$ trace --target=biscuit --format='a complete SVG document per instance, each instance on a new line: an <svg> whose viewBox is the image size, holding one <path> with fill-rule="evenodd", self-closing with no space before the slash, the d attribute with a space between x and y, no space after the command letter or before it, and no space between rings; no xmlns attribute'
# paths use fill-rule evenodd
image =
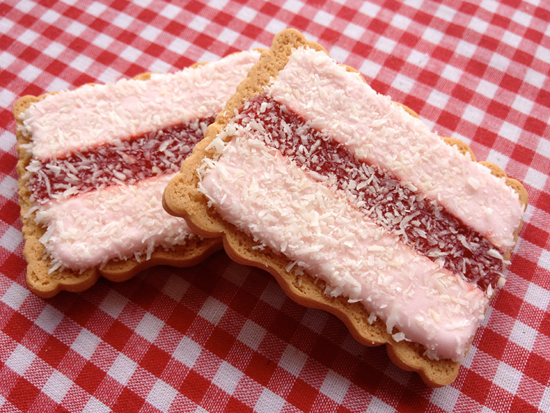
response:
<svg viewBox="0 0 550 413"><path fill-rule="evenodd" d="M167 212L185 218L191 229L203 237L223 237L225 251L237 262L267 269L291 298L302 305L327 310L341 319L360 343L371 346L385 344L391 360L402 369L418 372L426 384L435 388L452 382L496 287L504 282L502 272L519 232L528 195L520 182L505 177L501 169L489 163L478 164L468 146L459 141L435 136L412 112L375 93L355 70L336 64L319 44L309 42L296 30L286 30L276 35L271 49L265 52L230 100L165 191L163 201Z"/></svg>
<svg viewBox="0 0 550 413"><path fill-rule="evenodd" d="M154 265L189 266L197 264L222 246L218 239L201 239L188 230L187 226L164 212L161 203L161 194L166 184L197 141L203 138L203 132L259 57L259 51L234 54L215 63L199 64L171 75L145 73L135 78L105 85L87 85L73 91L48 94L38 97L26 96L15 102L14 113L17 123L19 194L25 244L24 255L28 262L27 281L31 290L41 297L50 297L62 290L82 291L92 286L100 275L114 281L123 281Z"/></svg>

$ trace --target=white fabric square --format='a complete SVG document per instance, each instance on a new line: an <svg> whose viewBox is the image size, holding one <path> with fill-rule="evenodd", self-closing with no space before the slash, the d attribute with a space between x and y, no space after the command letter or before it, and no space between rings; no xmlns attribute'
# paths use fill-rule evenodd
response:
<svg viewBox="0 0 550 413"><path fill-rule="evenodd" d="M59 311L52 306L47 304L35 321L36 326L37 325L50 334L53 334L56 328L61 322L65 315Z"/></svg>
<svg viewBox="0 0 550 413"><path fill-rule="evenodd" d="M412 79L408 77L404 76L400 74L397 74L393 82L392 83L392 87L408 94L412 89L415 83L416 82Z"/></svg>
<svg viewBox="0 0 550 413"><path fill-rule="evenodd" d="M447 64L441 74L442 77L455 83L458 83L462 75L462 70L458 69L455 67Z"/></svg>
<svg viewBox="0 0 550 413"><path fill-rule="evenodd" d="M16 59L13 55L7 52L4 52L0 53L0 68L5 69L9 67Z"/></svg>
<svg viewBox="0 0 550 413"><path fill-rule="evenodd" d="M547 175L536 170L532 168L529 168L527 173L524 179L524 182L537 189L542 190L544 189L548 176Z"/></svg>
<svg viewBox="0 0 550 413"><path fill-rule="evenodd" d="M538 333L536 330L520 321L516 320L513 327L509 337L510 340L520 346L530 351L533 349L533 346L537 337Z"/></svg>
<svg viewBox="0 0 550 413"><path fill-rule="evenodd" d="M547 270L550 271L550 251L544 250L542 250L541 255L538 262L538 265Z"/></svg>
<svg viewBox="0 0 550 413"><path fill-rule="evenodd" d="M422 36L423 39L436 45L440 43L442 38L443 38L443 33L437 30L427 27Z"/></svg>
<svg viewBox="0 0 550 413"><path fill-rule="evenodd" d="M34 66L29 64L23 70L18 73L18 77L19 77L30 83L32 83L42 72L41 70Z"/></svg>
<svg viewBox="0 0 550 413"><path fill-rule="evenodd" d="M204 31L210 22L210 21L200 16L195 16L195 18L189 23L189 27L201 33Z"/></svg>
<svg viewBox="0 0 550 413"><path fill-rule="evenodd" d="M346 27L343 32L343 34L353 39L358 40L360 39L365 32L365 29L360 26L357 25L352 23L349 23Z"/></svg>
<svg viewBox="0 0 550 413"><path fill-rule="evenodd" d="M94 2L87 8L86 13L87 13L97 17L102 14L106 9L107 11L107 6L98 2Z"/></svg>
<svg viewBox="0 0 550 413"><path fill-rule="evenodd" d="M539 409L546 413L550 413L550 387L546 387L545 389L539 405Z"/></svg>
<svg viewBox="0 0 550 413"><path fill-rule="evenodd" d="M127 46L120 54L120 57L130 62L134 62L142 55L141 51L131 46Z"/></svg>
<svg viewBox="0 0 550 413"><path fill-rule="evenodd" d="M71 67L82 72L85 72L94 61L91 59L83 55L78 55L70 64Z"/></svg>
<svg viewBox="0 0 550 413"><path fill-rule="evenodd" d="M112 83L121 78L121 73L110 67L108 67L99 75L98 80L104 83Z"/></svg>
<svg viewBox="0 0 550 413"><path fill-rule="evenodd" d="M321 392L334 401L339 404L342 404L347 392L350 385L350 381L341 376L333 371L334 370L329 370L321 386L320 391Z"/></svg>
<svg viewBox="0 0 550 413"><path fill-rule="evenodd" d="M180 302L183 297L187 291L190 284L186 281L179 277L172 275L163 287L162 292L166 295L173 299L177 302Z"/></svg>
<svg viewBox="0 0 550 413"><path fill-rule="evenodd" d="M211 62L220 60L220 56L219 56L208 51L205 51L197 61L202 62Z"/></svg>
<svg viewBox="0 0 550 413"><path fill-rule="evenodd" d="M171 20L175 18L182 10L181 8L173 4L168 4L159 14L162 16L167 18Z"/></svg>
<svg viewBox="0 0 550 413"><path fill-rule="evenodd" d="M124 13L120 13L113 21L113 24L123 29L125 29L130 26L134 19L130 16L129 15Z"/></svg>
<svg viewBox="0 0 550 413"><path fill-rule="evenodd" d="M519 371L511 366L503 362L500 362L495 376L493 382L497 385L503 388L512 394L516 394L518 388L523 374Z"/></svg>
<svg viewBox="0 0 550 413"><path fill-rule="evenodd" d="M15 3L15 8L26 14L27 13L31 10L32 10L35 5L35 3L31 1L27 0L23 0Z"/></svg>
<svg viewBox="0 0 550 413"><path fill-rule="evenodd" d="M319 10L316 14L313 19L313 21L323 26L328 27L329 27L334 18L334 16L322 10Z"/></svg>
<svg viewBox="0 0 550 413"><path fill-rule="evenodd" d="M73 384L72 380L55 369L54 371L50 376L42 389L43 394L44 393L56 402L61 403L63 399Z"/></svg>
<svg viewBox="0 0 550 413"><path fill-rule="evenodd" d="M14 282L8 287L1 299L1 301L13 309L18 311L21 306L30 293L31 292L27 289Z"/></svg>
<svg viewBox="0 0 550 413"><path fill-rule="evenodd" d="M518 111L527 115L529 115L534 105L534 103L531 99L527 99L519 95L515 95L517 96L512 104L512 108Z"/></svg>
<svg viewBox="0 0 550 413"><path fill-rule="evenodd" d="M147 312L143 317L137 326L135 332L140 335L147 340L152 343L154 342L160 333L165 324L163 321L151 314L152 313Z"/></svg>
<svg viewBox="0 0 550 413"><path fill-rule="evenodd" d="M184 336L171 356L178 361L191 369L194 365L202 350L201 346L189 338Z"/></svg>
<svg viewBox="0 0 550 413"><path fill-rule="evenodd" d="M501 168L505 169L509 161L509 158L503 154L493 149L491 149L488 155L486 160L489 162L499 165Z"/></svg>
<svg viewBox="0 0 550 413"><path fill-rule="evenodd" d="M463 113L462 118L474 124L475 125L481 125L483 119L485 115L485 112L475 107L476 106L468 105Z"/></svg>
<svg viewBox="0 0 550 413"><path fill-rule="evenodd" d="M362 13L370 17L375 17L378 13L380 11L381 7L369 1L364 1L359 10Z"/></svg>
<svg viewBox="0 0 550 413"><path fill-rule="evenodd" d="M287 297L284 293L281 288L276 282L270 281L261 295L260 299L273 307L280 310Z"/></svg>
<svg viewBox="0 0 550 413"><path fill-rule="evenodd" d="M530 68L527 68L527 70L523 79L523 81L528 83L538 88L542 88L543 85L545 80L546 80L546 76L543 74Z"/></svg>
<svg viewBox="0 0 550 413"><path fill-rule="evenodd" d="M493 53L488 65L502 72L506 72L506 71L510 64L510 59L509 59L498 53Z"/></svg>
<svg viewBox="0 0 550 413"><path fill-rule="evenodd" d="M64 46L56 42L52 42L41 52L55 59L56 58L66 49Z"/></svg>
<svg viewBox="0 0 550 413"><path fill-rule="evenodd" d="M37 33L29 29L27 29L24 33L19 36L18 36L17 40L22 43L28 46L32 45L36 39L40 37L41 36Z"/></svg>
<svg viewBox="0 0 550 413"><path fill-rule="evenodd" d="M111 409L102 402L100 401L96 398L92 396L88 401L85 406L83 411L85 412L102 413L107 413L111 411Z"/></svg>
<svg viewBox="0 0 550 413"><path fill-rule="evenodd" d="M208 3L209 6L218 10L221 10L226 6L229 1L230 0L210 0Z"/></svg>
<svg viewBox="0 0 550 413"><path fill-rule="evenodd" d="M151 3L154 0L133 0L133 3L143 8L147 8Z"/></svg>
<svg viewBox="0 0 550 413"><path fill-rule="evenodd" d="M275 34L287 28L287 24L277 19L271 19L265 28L266 31L270 33Z"/></svg>
<svg viewBox="0 0 550 413"><path fill-rule="evenodd" d="M490 99L493 99L497 90L498 90L498 86L493 83L485 81L486 80L481 80L478 85L476 89L476 92Z"/></svg>
<svg viewBox="0 0 550 413"><path fill-rule="evenodd" d="M219 40L227 44L231 45L238 39L239 35L240 34L228 28L224 28L218 37L218 41Z"/></svg>
<svg viewBox="0 0 550 413"><path fill-rule="evenodd" d="M349 52L337 46L333 46L330 50L330 56L335 60L340 63L342 63L348 58L349 54Z"/></svg>
<svg viewBox="0 0 550 413"><path fill-rule="evenodd" d="M264 388L253 410L259 413L263 413L280 412L285 404L285 400L281 397L270 390L266 388Z"/></svg>
<svg viewBox="0 0 550 413"><path fill-rule="evenodd" d="M405 31L408 27L411 24L412 20L405 16L400 14L395 14L391 21L390 20L390 25L391 25L401 30Z"/></svg>
<svg viewBox="0 0 550 413"><path fill-rule="evenodd" d="M129 381L137 367L137 363L132 360L125 355L120 353L112 365L107 373L114 379L121 384L125 386Z"/></svg>
<svg viewBox="0 0 550 413"><path fill-rule="evenodd" d="M427 63L429 59L429 55L425 53L422 53L416 50L412 50L406 60L410 63L415 65L419 67L424 67L426 63Z"/></svg>
<svg viewBox="0 0 550 413"><path fill-rule="evenodd" d="M0 136L0 149L6 152L9 152L16 144L16 139L15 134L14 134L10 131L4 131ZM5 107L12 104L15 100L11 100L9 104L4 106ZM2 103L1 101L0 104Z"/></svg>
<svg viewBox="0 0 550 413"><path fill-rule="evenodd" d="M5 176L3 180L0 183L0 195L4 196L6 198L11 199L15 194L17 190L17 180L16 180L10 176Z"/></svg>
<svg viewBox="0 0 550 413"><path fill-rule="evenodd" d="M391 54L393 50L397 43L394 41L386 37L382 36L380 36L379 40L375 43L375 48L384 52L388 54Z"/></svg>
<svg viewBox="0 0 550 413"><path fill-rule="evenodd" d="M59 19L60 15L60 14L55 11L51 9L48 9L39 19L49 24L52 24Z"/></svg>
<svg viewBox="0 0 550 413"><path fill-rule="evenodd" d="M232 395L237 387L244 373L230 364L225 361L223 361L219 367L212 381L211 382L230 395Z"/></svg>
<svg viewBox="0 0 550 413"><path fill-rule="evenodd" d="M266 330L262 327L250 320L247 320L239 333L237 338L242 342L251 348L257 351L266 334Z"/></svg>
<svg viewBox="0 0 550 413"><path fill-rule="evenodd" d="M18 343L18 345L8 358L4 364L22 377L37 356L33 352L29 350L25 347Z"/></svg>
<svg viewBox="0 0 550 413"><path fill-rule="evenodd" d="M296 14L299 12L304 5L304 3L300 1L296 0L287 0L283 6L281 7L284 9Z"/></svg>
<svg viewBox="0 0 550 413"><path fill-rule="evenodd" d="M550 141L546 139L541 138L538 145L537 149L537 153L547 158L550 158Z"/></svg>
<svg viewBox="0 0 550 413"><path fill-rule="evenodd" d="M161 60L155 60L149 67L149 71L157 73L168 73L172 67L171 65Z"/></svg>
<svg viewBox="0 0 550 413"><path fill-rule="evenodd" d="M154 385L147 397L146 401L153 406L163 412L168 412L172 403L174 399L178 393L175 389L163 381L159 379Z"/></svg>
<svg viewBox="0 0 550 413"><path fill-rule="evenodd" d="M437 10L435 14L435 16L443 20L450 22L452 22L453 19L456 13L456 10L452 8L442 5L440 5Z"/></svg>
<svg viewBox="0 0 550 413"><path fill-rule="evenodd" d="M191 44L188 42L180 38L175 38L170 44L167 48L172 51L178 54L184 54L188 49Z"/></svg>
<svg viewBox="0 0 550 413"><path fill-rule="evenodd" d="M76 37L79 37L86 28L86 26L82 24L75 21L73 21L66 29L65 31L71 34Z"/></svg>
<svg viewBox="0 0 550 413"><path fill-rule="evenodd" d="M535 53L535 57L541 60L546 63L550 63L550 50L541 45L539 45Z"/></svg>
<svg viewBox="0 0 550 413"><path fill-rule="evenodd" d="M484 21L483 21L476 17L472 17L468 25L468 28L482 34L485 33L488 27L488 23Z"/></svg>
<svg viewBox="0 0 550 413"><path fill-rule="evenodd" d="M498 8L499 4L500 3L494 0L483 0L482 2L481 0L480 6L486 10L491 11L489 12L495 13Z"/></svg>
<svg viewBox="0 0 550 413"><path fill-rule="evenodd" d="M547 311L548 307L550 303L550 292L547 290L533 283L530 283L524 298L524 300L544 311Z"/></svg>
<svg viewBox="0 0 550 413"><path fill-rule="evenodd" d="M430 402L442 409L448 412L453 412L457 401L460 395L460 391L455 388L451 386L445 386L447 387L437 388L433 390L430 398Z"/></svg>
<svg viewBox="0 0 550 413"><path fill-rule="evenodd" d="M517 143L521 134L523 131L522 129L514 125L507 122L503 122L502 126L499 132L499 135L515 143Z"/></svg>
<svg viewBox="0 0 550 413"><path fill-rule="evenodd" d="M501 41L515 48L519 48L518 47L521 42L522 38L519 36L509 31L505 31L502 37Z"/></svg>
<svg viewBox="0 0 550 413"><path fill-rule="evenodd" d="M244 6L239 10L239 11L236 16L239 19L248 23L251 23L256 17L258 13L254 10L248 7Z"/></svg>
<svg viewBox="0 0 550 413"><path fill-rule="evenodd" d="M291 345L288 345L285 349L279 361L278 365L293 375L297 377L300 373L307 360L307 355Z"/></svg>
<svg viewBox="0 0 550 413"><path fill-rule="evenodd" d="M99 308L108 314L116 320L128 302L128 299L116 292L111 289L107 295L99 306Z"/></svg>
<svg viewBox="0 0 550 413"><path fill-rule="evenodd" d="M391 413L395 412L395 409L378 398L377 397L373 397L366 411L368 413Z"/></svg>
<svg viewBox="0 0 550 413"><path fill-rule="evenodd" d="M468 352L465 357L461 364L463 366L466 368L471 368L473 360L474 360L477 349L474 345L470 345ZM486 314L486 318L488 317Z"/></svg>
<svg viewBox="0 0 550 413"><path fill-rule="evenodd" d="M102 33L101 33L91 42L98 47L103 49L107 49L110 46L114 39L111 37Z"/></svg>
<svg viewBox="0 0 550 413"><path fill-rule="evenodd" d="M520 24L526 27L529 27L532 19L532 16L520 10L516 10L512 18L511 19L512 21Z"/></svg>
<svg viewBox="0 0 550 413"><path fill-rule="evenodd" d="M140 36L141 37L151 42L154 42L162 32L161 30L153 26L148 25L141 31Z"/></svg>
<svg viewBox="0 0 550 413"><path fill-rule="evenodd" d="M470 43L463 40L460 40L457 45L455 49L455 52L469 58L473 56L476 50L476 46Z"/></svg>
<svg viewBox="0 0 550 413"><path fill-rule="evenodd" d="M83 328L79 334L71 345L71 349L80 355L87 360L90 360L94 353L97 347L102 340L94 334L88 330Z"/></svg>
<svg viewBox="0 0 550 413"><path fill-rule="evenodd" d="M366 77L371 79L375 79L382 67L382 66L374 62L369 60L365 60L363 64L361 65L360 72L366 76Z"/></svg>
<svg viewBox="0 0 550 413"><path fill-rule="evenodd" d="M210 296L205 302L202 307L198 314L200 316L207 320L212 324L217 325L227 310L227 306L221 302Z"/></svg>
<svg viewBox="0 0 550 413"><path fill-rule="evenodd" d="M442 93L435 89L434 88L427 99L427 102L433 106L434 106L441 109L445 108L446 105L450 97L446 94Z"/></svg>

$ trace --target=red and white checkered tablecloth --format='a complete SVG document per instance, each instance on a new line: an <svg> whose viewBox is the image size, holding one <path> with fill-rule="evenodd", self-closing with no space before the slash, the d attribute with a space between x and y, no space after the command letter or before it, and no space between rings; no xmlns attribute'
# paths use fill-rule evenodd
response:
<svg viewBox="0 0 550 413"><path fill-rule="evenodd" d="M171 3L153 0L76 0L54 1L6 0L0 4L0 412L53 411L270 412L280 411L365 412L421 411L440 412L550 412L550 3L545 0L428 1L290 0L264 1L198 0ZM149 71L171 72L199 61L212 61L238 50L269 46L274 34L291 26L323 45L336 60L359 69L373 88L414 109L435 132L467 141L479 159L500 164L508 175L523 181L531 199L504 289L497 294L453 385L435 390L427 388L416 374L402 371L391 363L383 347L367 348L356 343L340 320L324 312L304 308L290 300L267 272L235 264L221 251L199 265L190 269L153 268L120 285L101 279L89 290L80 294L62 293L52 299L41 299L27 290L18 202L13 104L19 96L71 88L90 82L107 82Z"/></svg>

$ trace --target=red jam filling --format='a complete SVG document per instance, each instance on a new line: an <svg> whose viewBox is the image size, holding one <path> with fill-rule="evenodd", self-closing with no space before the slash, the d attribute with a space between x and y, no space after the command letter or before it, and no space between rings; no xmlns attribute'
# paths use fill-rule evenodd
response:
<svg viewBox="0 0 550 413"><path fill-rule="evenodd" d="M489 241L445 210L437 201L429 199L411 186L401 182L390 172L359 160L344 147L325 134L308 126L305 120L284 106L262 95L247 102L236 120L240 125L245 126L252 121L259 122L268 133L260 138L270 147L277 149L290 160L303 169L327 177L326 185L345 192L353 204L379 225L398 236L405 244L449 270L478 285L484 292L490 285L495 288L502 271L502 260L489 255L488 251L495 248Z"/></svg>
<svg viewBox="0 0 550 413"><path fill-rule="evenodd" d="M40 165L40 169L29 179L28 186L32 193L31 200L35 202L44 202L51 199L85 193L112 185L131 184L156 176L179 171L182 161L192 152L193 148L203 137L205 128L216 119L212 116L177 125L115 143L86 148L59 159L51 159Z"/></svg>

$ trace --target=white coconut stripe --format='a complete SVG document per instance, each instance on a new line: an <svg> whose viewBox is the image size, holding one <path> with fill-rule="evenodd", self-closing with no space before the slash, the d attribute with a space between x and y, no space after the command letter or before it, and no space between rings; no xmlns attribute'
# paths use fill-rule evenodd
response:
<svg viewBox="0 0 550 413"><path fill-rule="evenodd" d="M186 239L191 235L188 227L184 220L173 217L166 213L162 205L162 193L174 174L168 174L160 177L142 181L135 185L109 187L61 201L53 202L40 206L36 216L36 222L47 226L47 231L40 241L44 244L47 252L52 260L52 268L64 267L76 270L80 270L103 265L109 260L117 258L125 259L133 257L140 259L148 259L154 248L160 246L169 249L175 245L184 244Z"/></svg>
<svg viewBox="0 0 550 413"><path fill-rule="evenodd" d="M215 115L222 109L228 98L234 94L237 86L246 76L253 64L258 61L260 54L254 50L231 55L219 61L194 68L189 68L173 74L154 74L149 81L137 81L125 79L113 84L91 86L87 85L73 91L62 91L31 106L23 115L24 130L32 134L33 140L32 150L35 157L42 159L60 156L78 148L114 142L118 139L126 139L180 123L185 123L194 119Z"/></svg>
<svg viewBox="0 0 550 413"><path fill-rule="evenodd" d="M337 141L344 144L361 159L391 171L401 180L411 183L431 198L437 200L451 213L486 237L495 245L504 250L510 250L514 244L513 234L520 223L523 211L517 193L505 184L505 180L494 177L488 169L464 156L457 149L446 144L422 122L391 101L390 97L379 95L356 74L345 70L324 53L307 48L300 48L293 51L289 61L267 90L275 100L286 105L309 122L310 126L325 131Z"/></svg>
<svg viewBox="0 0 550 413"><path fill-rule="evenodd" d="M413 251L350 205L345 197L336 194L284 158L277 150L267 148L263 142L252 138L250 131L238 126L232 140L225 148L221 157L215 162L207 160L200 170L202 178L200 190L209 197L224 218L272 249L281 252L310 274L328 282L327 294L335 296L342 295L353 301L361 301L370 312L374 312L386 322L389 332L395 326L410 340L423 344L440 357L462 359L470 337L476 332L488 301L482 291ZM223 145L220 140L212 146L222 150Z"/></svg>

